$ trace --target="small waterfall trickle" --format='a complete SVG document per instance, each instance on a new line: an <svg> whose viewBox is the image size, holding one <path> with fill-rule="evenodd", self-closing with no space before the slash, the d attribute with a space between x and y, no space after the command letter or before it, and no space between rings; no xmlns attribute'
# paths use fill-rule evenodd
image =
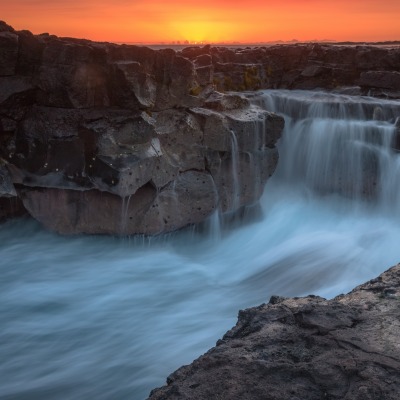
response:
<svg viewBox="0 0 400 400"><path fill-rule="evenodd" d="M252 152L248 152L247 154L249 158L250 172L251 181L246 183L249 185L252 185L252 192L254 196L253 202L257 200L259 195L263 190L262 183L262 170L262 164L260 154L264 149L266 145L265 137L266 127L266 122L265 117L254 122L254 128L255 137L254 148Z"/></svg>
<svg viewBox="0 0 400 400"><path fill-rule="evenodd" d="M208 230L208 236L211 240L216 241L220 240L222 238L221 225L222 227L221 215L221 211L218 202L215 210L213 214L209 217L207 221L205 221L207 232ZM213 190L215 198L215 199L219 199L218 190L213 179L212 181L213 183Z"/></svg>
<svg viewBox="0 0 400 400"><path fill-rule="evenodd" d="M129 196L122 197L121 204L121 210L120 231L120 235L125 235L127 231L127 228L129 216L129 208L131 197L133 195L127 195Z"/></svg>
<svg viewBox="0 0 400 400"><path fill-rule="evenodd" d="M160 212L160 223L165 225L168 229L173 230L179 225L181 217L180 206L178 197L177 184L177 180L172 180L174 181L170 182L168 190L164 191L163 198L164 207L162 207L162 212Z"/></svg>
<svg viewBox="0 0 400 400"><path fill-rule="evenodd" d="M241 190L239 176L238 172L239 168L239 150L237 138L235 132L231 129L231 158L232 180L232 199L230 208L233 212L237 211L240 206L241 195L240 190Z"/></svg>
<svg viewBox="0 0 400 400"><path fill-rule="evenodd" d="M217 241L221 239L222 237L221 226L222 224L219 210L216 210L209 218L205 223L206 225L206 229L208 233L207 236L213 241Z"/></svg>

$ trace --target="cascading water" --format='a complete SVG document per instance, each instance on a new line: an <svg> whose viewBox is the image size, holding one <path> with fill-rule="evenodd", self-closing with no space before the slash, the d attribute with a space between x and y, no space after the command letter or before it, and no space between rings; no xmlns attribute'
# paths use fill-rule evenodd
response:
<svg viewBox="0 0 400 400"><path fill-rule="evenodd" d="M123 235L125 234L128 220L129 216L129 208L131 197L131 195L122 198L121 215L120 230L120 234Z"/></svg>
<svg viewBox="0 0 400 400"><path fill-rule="evenodd" d="M286 124L280 150L280 154L284 162L280 163L274 179L282 184L304 188L324 194L340 194L351 199L354 205L371 198L378 207L389 209L392 215L397 214L400 187L397 183L400 177L396 170L400 159L395 148L396 144L396 118L400 113L400 102L386 101L363 97L354 98L350 96L302 91L289 92L281 91L277 92L267 91L258 100L265 108L284 115Z"/></svg>
<svg viewBox="0 0 400 400"><path fill-rule="evenodd" d="M232 129L231 134L231 157L232 179L232 199L231 210L237 210L240 205L240 184L238 170L239 158L239 154L238 143L235 132Z"/></svg>
<svg viewBox="0 0 400 400"><path fill-rule="evenodd" d="M213 345L218 338L235 323L237 310L264 302L273 294L298 296L312 293L328 297L335 296L376 275L400 260L398 241L400 234L399 197L400 161L396 149L396 119L400 114L400 102L312 92L265 91L258 94L252 100L286 116L286 128L280 143L280 161L276 172L267 185L262 201L264 215L262 219L221 234L215 226L218 216L209 224L210 234L189 230L158 238L61 237L43 230L34 222L23 220L12 221L0 226L0 398L9 399L144 399L152 388L163 384L167 375L183 364L188 363Z"/></svg>

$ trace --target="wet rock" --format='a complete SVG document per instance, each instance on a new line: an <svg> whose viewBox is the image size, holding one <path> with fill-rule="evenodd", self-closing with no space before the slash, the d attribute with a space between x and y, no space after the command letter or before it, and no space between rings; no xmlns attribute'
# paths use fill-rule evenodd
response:
<svg viewBox="0 0 400 400"><path fill-rule="evenodd" d="M400 264L384 273L379 277L356 288L348 294L329 300L314 296L302 298L282 298L274 295L269 303L239 312L238 322L235 327L228 331L215 347L189 365L181 367L167 378L167 385L151 392L149 399L250 399L291 400L295 398L306 400L335 399L379 399L396 400L400 389L400 349L398 344L400 284Z"/></svg>
<svg viewBox="0 0 400 400"><path fill-rule="evenodd" d="M13 184L12 179L4 163L0 165L0 222L10 218L21 216L26 214L26 211L21 200L17 197L17 193Z"/></svg>
<svg viewBox="0 0 400 400"><path fill-rule="evenodd" d="M20 198L16 197L0 197L0 221L3 222L10 219L27 215L27 211L24 206Z"/></svg>
<svg viewBox="0 0 400 400"><path fill-rule="evenodd" d="M159 191L150 183L144 185L129 196L121 197L107 192L94 189L86 191L46 188L19 189L19 194L30 214L47 228L63 234L85 233L92 234L118 234L122 235L139 234L154 235L179 229L189 224L194 224L204 221L217 207L218 198L211 176L207 173L195 171L186 171Z"/></svg>
<svg viewBox="0 0 400 400"><path fill-rule="evenodd" d="M7 169L4 164L2 166L0 163L0 197L15 197L17 194L14 187L11 177Z"/></svg>
<svg viewBox="0 0 400 400"><path fill-rule="evenodd" d="M221 113L201 108L189 110L167 110L156 113L151 117L146 113L135 114L119 111L86 111L36 107L19 126L15 148L8 167L13 181L20 188L19 194L31 215L50 229L63 233L75 233L158 234L203 221L219 207L223 211L232 211L242 206L256 202L261 195L264 185L277 164L277 150L266 146L269 141L278 139L276 126L283 127L282 118L255 107ZM154 202L148 201L138 209L130 210L129 222L126 214L121 211L130 198L134 205L143 204L137 200L138 193L144 193L142 188L147 188L145 193L155 193ZM102 213L104 220L96 217L102 200L107 200ZM226 132L211 130L216 120ZM234 129L238 132L236 148L232 147L233 135ZM242 135L258 135L257 139L244 141ZM140 213L140 220L130 214ZM126 220L121 231L121 218ZM237 169L237 176L231 172ZM238 201L231 200L233 195ZM92 217L93 227L89 222Z"/></svg>

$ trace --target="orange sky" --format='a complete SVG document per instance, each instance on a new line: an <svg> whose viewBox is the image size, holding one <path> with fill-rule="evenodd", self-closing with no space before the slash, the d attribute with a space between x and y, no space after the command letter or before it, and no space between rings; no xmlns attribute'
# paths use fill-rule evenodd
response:
<svg viewBox="0 0 400 400"><path fill-rule="evenodd" d="M169 1L153 0L0 0L0 17L16 29L28 29L35 33L49 32L61 36L83 37L89 39L122 42L167 42L180 40L217 42L222 41L256 42L293 39L304 40L323 39L365 41L400 40L400 0L334 0L330 1L314 0L247 0L243 1L225 0L173 0Z"/></svg>

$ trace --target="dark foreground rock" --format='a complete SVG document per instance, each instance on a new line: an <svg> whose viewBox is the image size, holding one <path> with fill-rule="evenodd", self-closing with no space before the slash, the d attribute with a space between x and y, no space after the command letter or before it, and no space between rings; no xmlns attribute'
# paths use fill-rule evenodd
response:
<svg viewBox="0 0 400 400"><path fill-rule="evenodd" d="M239 312L238 322L212 349L188 366L182 367L167 378L167 386L152 391L149 400L181 399L206 400L216 399L237 400L254 399L273 400L319 400L323 399L352 400L398 400L400 391L400 263L378 277L356 288L348 294L329 300L314 296L302 298L284 298L273 296L269 303Z"/></svg>

